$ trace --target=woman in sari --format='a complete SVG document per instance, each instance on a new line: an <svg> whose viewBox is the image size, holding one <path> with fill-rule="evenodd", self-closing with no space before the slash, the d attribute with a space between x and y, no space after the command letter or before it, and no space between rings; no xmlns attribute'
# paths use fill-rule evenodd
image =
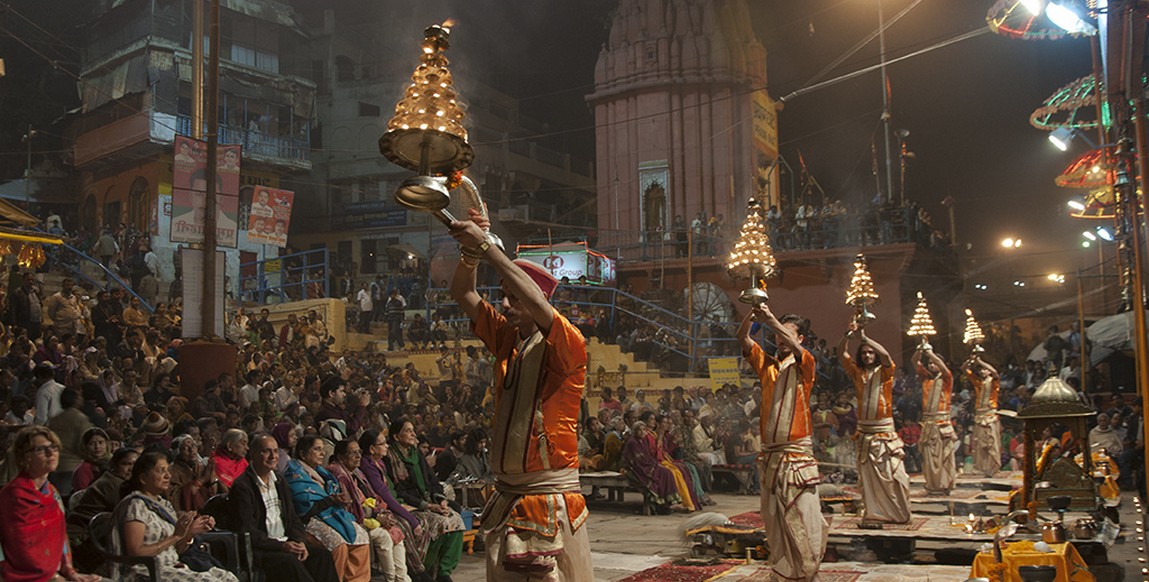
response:
<svg viewBox="0 0 1149 582"><path fill-rule="evenodd" d="M382 500L377 498L359 467L363 456L358 441L346 439L335 443L333 459L327 468L337 481L341 489L349 494L351 501L348 509L355 516L356 522L366 529L375 552L376 568L387 582L408 582L405 558L406 551L403 532L396 524L396 519Z"/></svg>
<svg viewBox="0 0 1149 582"><path fill-rule="evenodd" d="M226 431L222 436L219 444L212 455L210 462L217 479L225 489L229 489L236 478L246 470L248 463L246 457L248 449L248 441L247 434L242 430L233 428Z"/></svg>
<svg viewBox="0 0 1149 582"><path fill-rule="evenodd" d="M663 453L663 464L679 470L684 474L691 486L694 494L693 498L699 501L698 508L702 505L712 505L716 504L702 488L702 482L697 469L694 465L682 458L685 454L685 449L676 439L676 428L672 416L663 416L657 422L657 433L659 445Z"/></svg>
<svg viewBox="0 0 1149 582"><path fill-rule="evenodd" d="M383 502L396 517L395 524L404 532L407 570L412 579L418 581L427 578L422 558L426 553L431 539L419 518L400 503L393 494L384 460L388 454L389 445L387 432L368 429L359 438L360 449L363 453L360 462L360 470L367 480L375 497Z"/></svg>
<svg viewBox="0 0 1149 582"><path fill-rule="evenodd" d="M170 487L167 498L179 512L195 511L201 508L211 496L221 491L211 468L207 464L202 462L198 453L198 443L192 435L184 434L173 439L172 451L174 458L170 468L171 476Z"/></svg>
<svg viewBox="0 0 1149 582"><path fill-rule="evenodd" d="M432 541L429 546L423 561L427 571L433 573L436 579L450 579L450 574L458 564L462 552L464 524L459 513L449 507L441 485L426 459L420 452L418 438L411 422L400 419L392 423L390 433L391 441L385 462L397 497L408 505L416 508L416 513Z"/></svg>
<svg viewBox="0 0 1149 582"><path fill-rule="evenodd" d="M72 491L77 492L86 488L105 470L110 454L108 447L108 436L105 430L98 427L94 427L85 431L81 438L85 460L76 468L72 478Z"/></svg>
<svg viewBox="0 0 1149 582"><path fill-rule="evenodd" d="M355 518L346 508L351 502L349 494L341 490L335 477L323 467L324 443L317 436L307 435L299 439L296 450L296 458L290 461L284 476L292 492L292 500L297 513L305 523L305 529L331 552L337 574L343 582L367 582L371 579L369 534L355 522Z"/></svg>
<svg viewBox="0 0 1149 582"><path fill-rule="evenodd" d="M700 506L684 472L667 459L659 446L655 436L643 421L636 421L632 427L631 436L627 441L623 453L623 461L629 478L649 492L653 502L661 512L666 513L671 509L681 508L686 511L694 511Z"/></svg>

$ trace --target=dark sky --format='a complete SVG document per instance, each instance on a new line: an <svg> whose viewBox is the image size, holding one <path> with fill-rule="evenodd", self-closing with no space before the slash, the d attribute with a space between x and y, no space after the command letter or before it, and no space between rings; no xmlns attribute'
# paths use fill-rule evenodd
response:
<svg viewBox="0 0 1149 582"><path fill-rule="evenodd" d="M999 290L1016 276L1076 270L1086 258L1095 262L1097 253L1082 251L1080 231L1087 225L1066 216L1064 202L1075 193L1055 186L1052 179L1086 146L1076 143L1067 154L1057 150L1028 121L1029 116L1054 90L1090 72L1089 44L1086 40L1020 41L988 33L890 66L893 127L910 131L909 148L917 157L907 170L907 195L922 205L948 230L947 210L939 203L947 196L955 198L958 242L969 246L964 255L981 273L976 278ZM609 0L587 0L564 3L457 3L457 47L461 52L476 24L486 32L481 56L456 55L471 74L478 71L526 98L523 110L547 121L555 131L547 137L588 149L593 146L593 122L583 100L593 81L593 67L616 3ZM798 151L829 196L852 200L868 199L874 192L870 138L884 154L880 130L881 86L879 73L875 72L791 100L779 116L782 154L796 167ZM775 99L803 87L810 78L878 27L877 0L750 0L757 34L768 50L768 88ZM985 30L989 0L924 0L887 30L887 54L891 59L974 30ZM879 62L876 39L824 77L832 78ZM882 0L887 19L912 4L913 0ZM998 242L1007 235L1024 239L1022 249L1005 254ZM1030 283L1048 285L1034 277Z"/></svg>
<svg viewBox="0 0 1149 582"><path fill-rule="evenodd" d="M917 157L907 172L908 196L926 207L940 224L946 224L946 212L939 202L948 195L956 199L958 240L970 248L964 255L976 264L992 266L985 280L995 287L1012 276L1076 269L1087 254L1079 245L1084 224L1066 217L1064 203L1073 193L1053 186L1053 177L1085 147L1076 143L1068 154L1050 147L1045 132L1030 127L1027 116L1056 89L1090 72L1088 41L1026 42L987 34L890 66L894 128L910 130L909 147ZM584 97L593 90L593 69L618 0L538 2L493 0L428 0L414 4L397 1L326 0L325 6L354 6L373 17L351 33L379 37L378 60L410 73L422 27L449 17L457 18L450 55L459 87L465 92L468 79L479 78L520 98L523 111L544 123L534 137L554 147L571 148L593 160L593 121ZM854 200L870 197L874 191L870 149L871 137L879 139L880 79L876 72L789 101L779 117L782 152L795 167L800 150L814 176L832 197ZM769 91L776 98L801 88L807 80L878 26L877 0L750 0L756 32L768 50ZM972 30L986 29L985 14L992 0L924 0L887 31L888 55L892 58ZM55 118L69 105L37 99L20 100L0 87L0 98L11 115L0 121L6 153L0 162L20 162L19 129L27 116L39 123ZM76 41L75 24L50 16L82 0L23 1L13 3L28 17L46 23L64 39ZM15 17L8 28L47 53L75 58L70 48ZM44 67L43 59L32 58L7 36L0 44L9 55L7 84L16 80L27 66ZM833 77L878 62L878 48L875 40L826 76ZM1003 236L1020 236L1026 243L1010 257L997 244ZM887 19L914 0L883 0ZM64 74L49 75L40 83L70 82Z"/></svg>

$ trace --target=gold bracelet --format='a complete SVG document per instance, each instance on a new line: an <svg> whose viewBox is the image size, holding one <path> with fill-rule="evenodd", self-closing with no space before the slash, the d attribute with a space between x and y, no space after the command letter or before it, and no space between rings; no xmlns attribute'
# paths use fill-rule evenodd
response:
<svg viewBox="0 0 1149 582"><path fill-rule="evenodd" d="M466 255L460 256L460 263L467 268L473 270L477 268L480 262Z"/></svg>

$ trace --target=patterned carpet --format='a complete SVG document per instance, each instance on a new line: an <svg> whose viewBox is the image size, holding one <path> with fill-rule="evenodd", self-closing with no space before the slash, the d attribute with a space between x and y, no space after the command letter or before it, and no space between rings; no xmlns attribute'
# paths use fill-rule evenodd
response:
<svg viewBox="0 0 1149 582"><path fill-rule="evenodd" d="M883 530L908 531L919 531L929 520L925 517L911 517L910 523L906 524L884 524ZM859 529L860 518L856 517L834 518L831 527L831 531L844 530L854 530Z"/></svg>
<svg viewBox="0 0 1149 582"><path fill-rule="evenodd" d="M747 512L736 515L729 518L731 522L741 526L757 528L763 528L763 523L760 514L757 512Z"/></svg>
<svg viewBox="0 0 1149 582"><path fill-rule="evenodd" d="M861 572L837 569L829 569L825 567L819 569L818 578L818 582L855 582L859 580L863 573ZM758 570L743 577L737 579L737 582L769 582L772 580L770 576L772 569L767 566L762 566ZM725 582L722 577L718 581Z"/></svg>
<svg viewBox="0 0 1149 582"><path fill-rule="evenodd" d="M697 566L693 565L677 564L673 562L660 565L643 571L623 579L619 582L703 582L721 574L742 563L738 560L725 560L718 564Z"/></svg>

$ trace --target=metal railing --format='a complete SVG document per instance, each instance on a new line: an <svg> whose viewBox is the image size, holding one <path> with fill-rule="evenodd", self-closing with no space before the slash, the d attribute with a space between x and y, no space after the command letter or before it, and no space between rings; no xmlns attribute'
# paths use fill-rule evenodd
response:
<svg viewBox="0 0 1149 582"><path fill-rule="evenodd" d="M586 337L596 337L605 343L618 344L626 352L635 354L636 359L653 363L665 372L681 374L707 372L706 362L711 358L741 356L741 347L735 333L741 322L693 320L639 297L611 287L560 285L551 304L581 329ZM426 316L429 321L433 314L439 314L452 330L458 339L471 338L470 322L450 297L447 289L433 287L428 294ZM656 331L640 342L633 342L623 336L641 325ZM499 287L481 287L476 290L494 305L502 301ZM704 327L723 331L704 335L699 331ZM767 348L775 347L769 340L762 340ZM582 314L590 314L594 322L587 321ZM574 318L574 309L577 305L580 316ZM819 376L825 380L830 379L819 370ZM598 317L605 317L607 325L600 325L603 321ZM573 297L564 299L568 292Z"/></svg>
<svg viewBox="0 0 1149 582"><path fill-rule="evenodd" d="M327 247L240 264L239 286L241 303L267 304L269 297L274 297L283 302L330 297L330 285L329 270L330 254ZM312 285L321 285L321 291Z"/></svg>
<svg viewBox="0 0 1149 582"><path fill-rule="evenodd" d="M301 128L306 134L300 137L286 137L271 135L261 131L220 123L218 127L219 144L224 145L242 145L244 155L255 155L300 161L304 162L309 161L310 148L309 129L305 127ZM192 135L191 117L181 114L177 116L177 133L184 135Z"/></svg>
<svg viewBox="0 0 1149 582"><path fill-rule="evenodd" d="M154 313L155 308L132 288L130 284L124 281L97 259L87 254L66 242L60 245L53 245L54 248L62 249L68 251L68 255L53 253L49 247L47 264L57 266L77 278L84 280L98 290L109 291L114 285L120 287L139 300L142 307L150 313ZM83 261L96 266L104 275L105 281L101 282L84 272L82 267ZM65 260L66 256L71 256L74 260ZM37 231L47 234L44 230L36 228Z"/></svg>

